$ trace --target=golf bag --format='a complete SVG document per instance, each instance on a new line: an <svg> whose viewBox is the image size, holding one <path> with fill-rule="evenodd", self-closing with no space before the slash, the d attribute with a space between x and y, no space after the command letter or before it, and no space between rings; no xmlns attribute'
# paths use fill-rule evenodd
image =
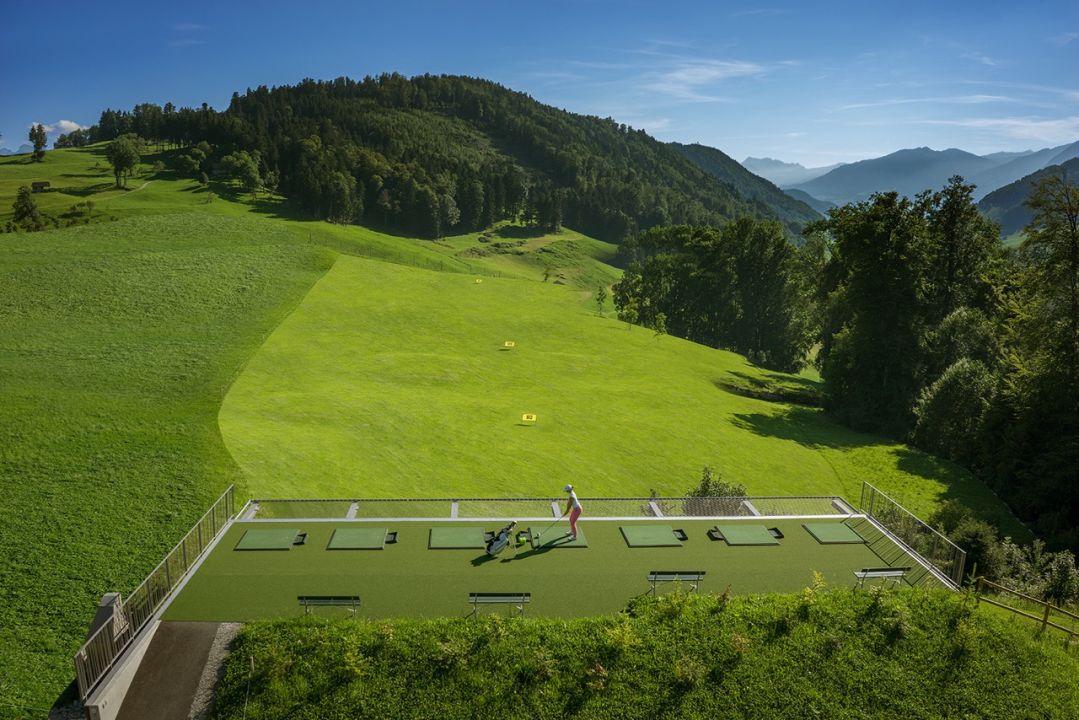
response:
<svg viewBox="0 0 1079 720"><path fill-rule="evenodd" d="M518 522L512 520L508 525L501 529L495 537L487 544L486 551L488 555L494 556L500 553L510 544L513 531Z"/></svg>

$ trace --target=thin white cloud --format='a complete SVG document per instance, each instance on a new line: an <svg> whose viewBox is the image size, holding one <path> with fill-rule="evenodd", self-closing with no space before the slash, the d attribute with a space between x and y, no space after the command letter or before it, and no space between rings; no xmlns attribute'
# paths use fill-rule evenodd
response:
<svg viewBox="0 0 1079 720"><path fill-rule="evenodd" d="M32 123L30 127L34 125L42 124L47 133L60 133L67 134L77 130L84 130L89 127L70 120L61 119L53 123Z"/></svg>
<svg viewBox="0 0 1079 720"><path fill-rule="evenodd" d="M960 82L971 85L983 85L995 87L1023 90L1057 95L1071 101L1079 101L1079 90L1072 88L1068 88L1027 83L1018 83L1003 81L993 81L965 80Z"/></svg>
<svg viewBox="0 0 1079 720"><path fill-rule="evenodd" d="M1066 32L1059 35L1048 38L1048 42L1062 47L1067 45L1079 38L1079 32Z"/></svg>
<svg viewBox="0 0 1079 720"><path fill-rule="evenodd" d="M973 60L983 65L995 67L1001 64L998 60L992 58L982 53L974 51L976 52L967 52L962 55L963 58Z"/></svg>
<svg viewBox="0 0 1079 720"><path fill-rule="evenodd" d="M996 131L1012 138L1050 143L1059 143L1075 141L1079 136L1079 115L1060 118L1046 119L1031 117L984 118L972 118L957 120L929 120L919 121L927 124L951 126Z"/></svg>
<svg viewBox="0 0 1079 720"><path fill-rule="evenodd" d="M958 104L962 105L996 103L1004 103L1019 102L1018 99L1006 96L994 95L962 95L958 96L948 96L909 98L895 98L877 101L849 104L838 107L841 111L913 104Z"/></svg>
<svg viewBox="0 0 1079 720"><path fill-rule="evenodd" d="M682 100L697 102L730 102L731 98L710 92L718 85L732 79L761 76L767 73L767 67L756 63L741 61L730 61L703 59L684 59L674 63L670 68L646 74L642 87L645 91L660 93Z"/></svg>
<svg viewBox="0 0 1079 720"><path fill-rule="evenodd" d="M787 12L785 9L777 8L759 8L731 13L729 17L734 18L756 16L762 16L769 17L781 15Z"/></svg>

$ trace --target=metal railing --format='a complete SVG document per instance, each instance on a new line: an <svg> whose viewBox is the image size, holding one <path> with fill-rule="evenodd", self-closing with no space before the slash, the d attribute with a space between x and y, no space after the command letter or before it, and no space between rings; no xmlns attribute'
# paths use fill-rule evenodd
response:
<svg viewBox="0 0 1079 720"><path fill-rule="evenodd" d="M976 585L977 599L1039 622L1043 631L1050 626L1069 634L1073 638L1079 638L1079 616L1052 604L979 577ZM1020 607L1003 602L1004 597L1016 597L1012 602ZM991 593L996 597L990 597Z"/></svg>
<svg viewBox="0 0 1079 720"><path fill-rule="evenodd" d="M929 563L946 578L955 589L962 584L966 553L942 534L931 527L886 494L867 482L863 482L860 504L860 509L902 543L908 551L913 552Z"/></svg>
<svg viewBox="0 0 1079 720"><path fill-rule="evenodd" d="M500 498L372 499L253 499L241 510L240 518L247 520L298 519L367 519L390 518L442 519L455 518L545 518L559 515L567 500L563 497ZM581 502L588 517L665 517L846 516L856 512L840 498L832 496L670 497L609 498L581 497Z"/></svg>
<svg viewBox="0 0 1079 720"><path fill-rule="evenodd" d="M80 698L84 701L97 684L112 667L130 643L154 616L158 609L232 518L234 513L234 487L230 486L215 502L196 524L134 591L115 605L112 616L94 632L76 654L74 659Z"/></svg>

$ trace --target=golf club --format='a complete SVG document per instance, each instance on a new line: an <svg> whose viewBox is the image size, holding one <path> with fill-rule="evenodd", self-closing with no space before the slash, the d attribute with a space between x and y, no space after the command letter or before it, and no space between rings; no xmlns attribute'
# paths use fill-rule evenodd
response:
<svg viewBox="0 0 1079 720"><path fill-rule="evenodd" d="M545 532L551 528L560 521L565 518L565 513L554 520L548 525L536 533L535 537L541 537Z"/></svg>

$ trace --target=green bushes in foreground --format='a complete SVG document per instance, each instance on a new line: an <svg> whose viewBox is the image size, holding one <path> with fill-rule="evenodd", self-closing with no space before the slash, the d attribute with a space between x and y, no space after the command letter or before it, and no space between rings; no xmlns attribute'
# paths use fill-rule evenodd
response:
<svg viewBox="0 0 1079 720"><path fill-rule="evenodd" d="M621 615L576 620L483 618L382 622L306 620L257 623L246 626L229 658L217 698L217 718L391 718L732 717L799 718L1073 717L1079 705L1079 652L1063 647L1059 636L1033 637L1031 628L978 610L970 598L941 591L807 591L801 594L739 597L677 594L637 600Z"/></svg>

